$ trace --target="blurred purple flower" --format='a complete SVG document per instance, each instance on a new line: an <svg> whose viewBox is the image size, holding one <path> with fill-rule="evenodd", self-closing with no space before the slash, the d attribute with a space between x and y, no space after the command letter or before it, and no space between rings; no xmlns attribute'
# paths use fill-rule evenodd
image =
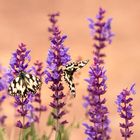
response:
<svg viewBox="0 0 140 140"><path fill-rule="evenodd" d="M3 125L5 124L5 121L7 117L6 115L2 115L1 117L0 115L0 124Z"/></svg>
<svg viewBox="0 0 140 140"><path fill-rule="evenodd" d="M1 110L0 115L1 113L0 118L0 124L2 127L5 123L5 121L7 117L6 115L2 114L3 107L2 106L7 97L7 83L8 85L7 80L6 70L1 64L0 67L0 112Z"/></svg>
<svg viewBox="0 0 140 140"><path fill-rule="evenodd" d="M123 138L124 136L125 140L126 140L131 137L131 136L133 133L130 129L130 127L134 126L134 123L131 121L134 116L133 117L132 110L133 112L131 101L132 103L133 99L132 97L129 97L133 94L135 94L135 88L134 90L135 84L133 84L128 91L128 89L123 89L123 90L117 97L116 103L118 106L118 112L121 118L124 119L124 123L120 123L121 130L120 128L120 131Z"/></svg>
<svg viewBox="0 0 140 140"><path fill-rule="evenodd" d="M42 105L41 94L41 87L39 91L39 92L35 94L34 98L34 102L35 102L39 105L33 108L36 110L34 111L39 112L38 118L39 120L41 116L41 112L43 112L47 110L47 107L44 105ZM35 75L41 79L41 82L44 75L43 67L43 63L37 60L34 64L33 68L34 72Z"/></svg>
<svg viewBox="0 0 140 140"><path fill-rule="evenodd" d="M35 107L31 103L27 104L26 105L25 108L26 108L26 110L28 110L29 113L26 116L28 118L28 121L30 124L34 122L39 122L39 119L38 116L35 114ZM29 97L30 102L33 102L31 101L33 99L33 97ZM31 100L30 99L31 99Z"/></svg>
<svg viewBox="0 0 140 140"><path fill-rule="evenodd" d="M3 82L5 82L1 77L0 79L0 91L3 91L5 88L5 83Z"/></svg>
<svg viewBox="0 0 140 140"><path fill-rule="evenodd" d="M106 42L111 43L111 41L113 34L111 31L111 21L110 19L105 22L103 21L105 12L106 11L101 8L100 7L99 12L96 17L97 21L96 22L91 19L88 19L90 23L89 26L89 27L91 30L93 39L95 43L94 44L94 56L93 58L94 62L89 71L89 77L88 79L84 79L88 82L88 89L87 87L88 93L89 94L83 98L85 99L84 108L86 109L88 117L91 123L90 125L89 125L85 123L83 124L86 128L85 132L88 136L87 140L106 140L110 139L109 133L110 131L109 124L110 122L108 118L108 109L105 104L107 99L103 98L104 99L100 98L106 93L107 89L106 82L107 78L106 75L106 71L102 65L104 64L104 60L103 57L105 57L105 54L101 52L102 49L106 47Z"/></svg>
<svg viewBox="0 0 140 140"><path fill-rule="evenodd" d="M91 35L94 36L95 32L95 24L93 20L94 19L88 18L89 23L89 27L91 30Z"/></svg>
<svg viewBox="0 0 140 140"><path fill-rule="evenodd" d="M52 99L53 97L53 101L50 104L50 106L56 110L52 112L52 114L58 125L55 126L55 130L58 131L59 127L59 126L63 125L68 122L66 120L62 121L60 120L66 113L63 108L65 105L63 98L65 97L63 90L64 88L61 82L62 74L63 74L62 67L66 65L69 60L70 62L70 56L68 55L68 51L69 49L64 46L63 43L65 41L66 37L65 35L63 36L61 36L61 31L60 31L58 26L57 25L57 18L55 17L59 16L59 13L55 13L57 14L53 14L49 15L50 19L50 21L52 25L49 29L49 32L53 35L50 37L51 45L48 53L47 62L46 60L47 65L45 73L46 76L45 81L47 85L49 83L47 82L52 82L50 88L53 92Z"/></svg>
<svg viewBox="0 0 140 140"><path fill-rule="evenodd" d="M6 95L2 95L0 98L0 106L6 98Z"/></svg>
<svg viewBox="0 0 140 140"><path fill-rule="evenodd" d="M36 76L37 74L37 78L38 76L41 80L42 78L42 77L44 74L43 67L43 63L38 60L34 63L33 69Z"/></svg>
<svg viewBox="0 0 140 140"><path fill-rule="evenodd" d="M16 127L23 129L25 129L29 127L30 127L31 124L28 122L25 123L23 127L23 124L19 119L16 124Z"/></svg>

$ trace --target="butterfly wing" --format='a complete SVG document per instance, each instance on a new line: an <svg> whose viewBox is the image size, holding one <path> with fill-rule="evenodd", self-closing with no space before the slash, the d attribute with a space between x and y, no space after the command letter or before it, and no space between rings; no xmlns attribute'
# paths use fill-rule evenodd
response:
<svg viewBox="0 0 140 140"><path fill-rule="evenodd" d="M84 67L89 61L90 60L86 60L84 61L75 62L74 64L74 68L76 72L77 71Z"/></svg>
<svg viewBox="0 0 140 140"><path fill-rule="evenodd" d="M27 88L27 90L33 93L36 93L37 90L40 89L42 83L40 79L37 77L33 75L29 74L26 73L25 76L25 81Z"/></svg>
<svg viewBox="0 0 140 140"><path fill-rule="evenodd" d="M25 97L28 93L29 92L36 93L36 92L41 86L41 80L35 76L33 76L33 75L22 72L10 83L8 90L9 94L13 96L19 95L21 97Z"/></svg>
<svg viewBox="0 0 140 140"><path fill-rule="evenodd" d="M90 60L84 60L86 61L82 61L70 63L67 65L66 66L66 67L63 72L64 72L64 78L65 80L69 85L70 90L73 96L75 97L76 93L75 92L75 86L73 82L73 76L74 72L78 71L80 69L85 66L88 62Z"/></svg>
<svg viewBox="0 0 140 140"><path fill-rule="evenodd" d="M18 95L23 97L26 96L27 92L27 88L25 83L21 77L19 76L15 78L10 84L8 89L8 93L13 96L17 96Z"/></svg>
<svg viewBox="0 0 140 140"><path fill-rule="evenodd" d="M69 72L65 70L64 73L64 78L65 80L68 84L72 95L75 97L76 93L75 92L75 86L73 82L73 75L69 73Z"/></svg>

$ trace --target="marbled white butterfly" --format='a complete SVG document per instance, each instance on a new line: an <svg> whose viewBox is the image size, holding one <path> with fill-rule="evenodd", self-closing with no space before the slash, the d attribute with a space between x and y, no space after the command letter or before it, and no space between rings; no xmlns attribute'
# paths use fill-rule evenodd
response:
<svg viewBox="0 0 140 140"><path fill-rule="evenodd" d="M26 73L22 71L21 71L17 77L11 82L9 86L8 91L10 95L15 96L17 95L21 97L27 97L25 96L29 93L28 92L36 93L38 89L40 89L42 83L40 79L37 77L33 75Z"/></svg>
<svg viewBox="0 0 140 140"><path fill-rule="evenodd" d="M65 81L68 83L71 93L75 98L76 95L74 82L73 84L73 76L74 72L78 71L80 69L86 65L89 61L90 60L86 60L84 61L74 62L67 64L63 70L64 76Z"/></svg>

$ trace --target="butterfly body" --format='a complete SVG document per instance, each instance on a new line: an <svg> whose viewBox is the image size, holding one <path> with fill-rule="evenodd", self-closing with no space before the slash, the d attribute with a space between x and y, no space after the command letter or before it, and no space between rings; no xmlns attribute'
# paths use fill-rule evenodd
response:
<svg viewBox="0 0 140 140"><path fill-rule="evenodd" d="M63 69L64 77L65 81L68 83L71 93L75 98L76 95L75 86L73 82L73 74L77 71L83 67L87 64L89 60L85 60L85 61L74 62L67 64L64 70Z"/></svg>
<svg viewBox="0 0 140 140"><path fill-rule="evenodd" d="M10 83L8 90L9 94L15 96L19 95L21 97L25 97L28 93L29 92L36 93L36 92L41 86L41 80L37 77L33 75L26 73L22 71L21 71L17 77Z"/></svg>

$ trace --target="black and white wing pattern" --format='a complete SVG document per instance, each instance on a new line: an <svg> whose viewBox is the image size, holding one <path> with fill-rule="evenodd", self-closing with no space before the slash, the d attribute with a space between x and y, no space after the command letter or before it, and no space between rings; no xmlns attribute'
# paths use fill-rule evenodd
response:
<svg viewBox="0 0 140 140"><path fill-rule="evenodd" d="M75 86L73 82L73 76L74 72L78 71L80 69L86 65L89 61L90 60L86 60L84 61L74 62L67 64L63 70L64 76L65 81L68 83L71 93L75 98L76 95Z"/></svg>
<svg viewBox="0 0 140 140"><path fill-rule="evenodd" d="M21 97L27 97L25 96L29 93L27 92L32 92L33 94L37 92L38 89L40 89L42 83L40 79L39 78L35 76L24 72L20 72L20 73L10 84L8 90L9 94L13 96L17 96L17 95Z"/></svg>

